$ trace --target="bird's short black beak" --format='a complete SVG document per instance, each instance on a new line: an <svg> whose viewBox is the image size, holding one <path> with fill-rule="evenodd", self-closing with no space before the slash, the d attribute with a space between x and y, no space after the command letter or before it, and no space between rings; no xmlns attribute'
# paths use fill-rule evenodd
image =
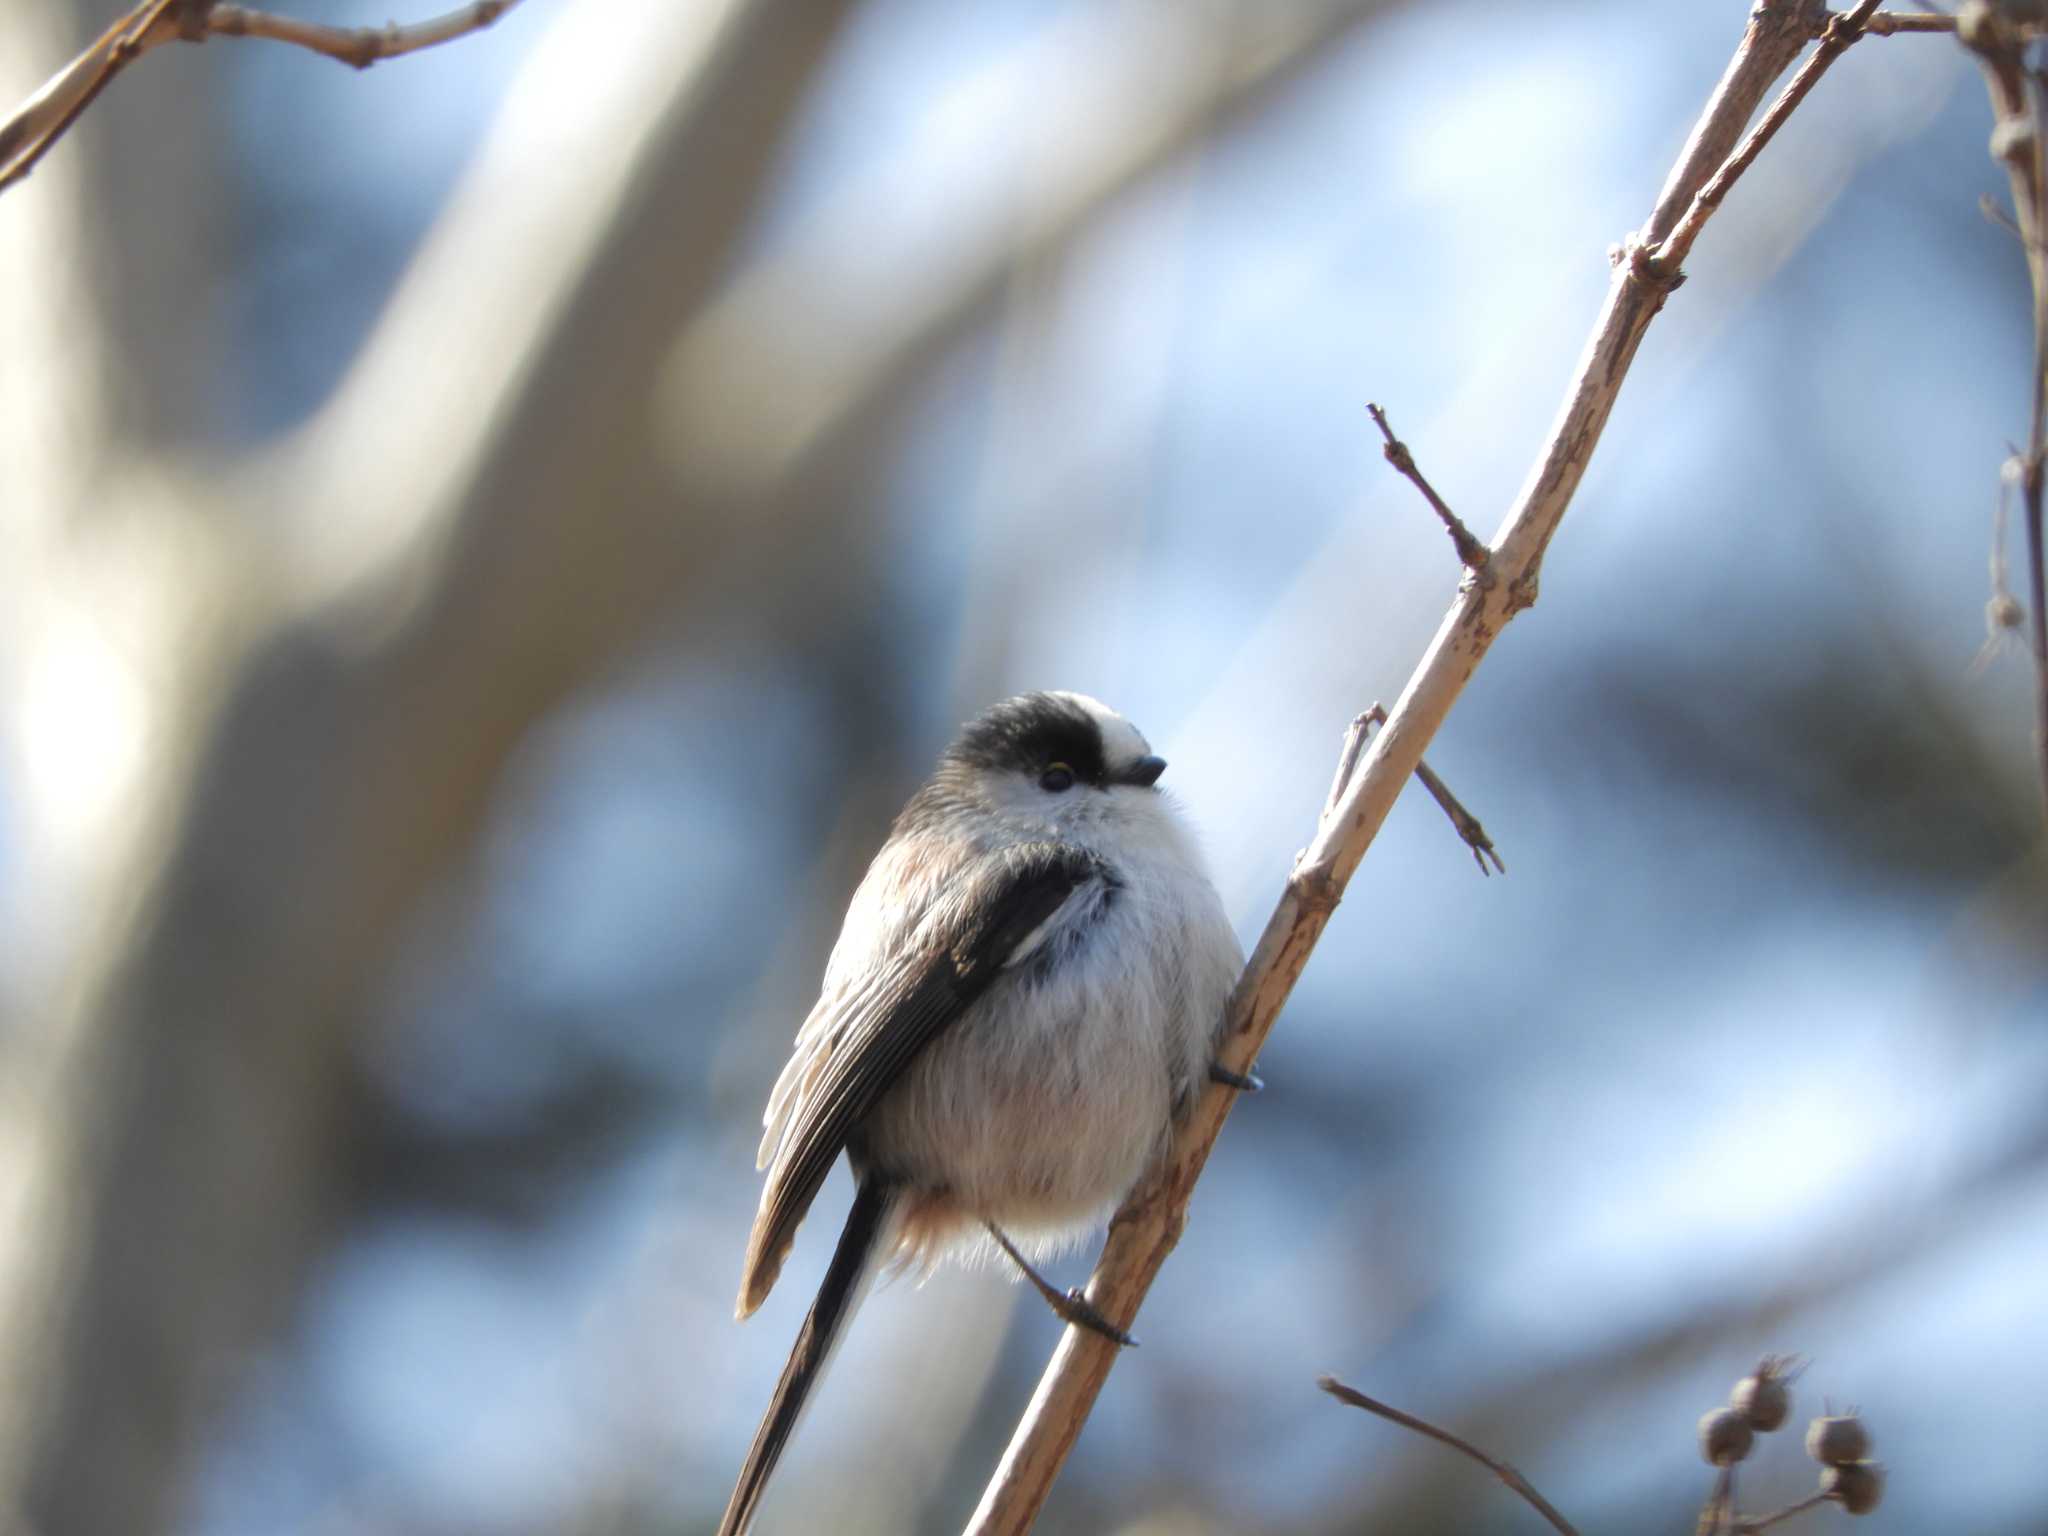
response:
<svg viewBox="0 0 2048 1536"><path fill-rule="evenodd" d="M1155 784L1167 767L1166 760L1156 756L1146 756L1138 759L1120 776L1123 782L1140 787L1149 787Z"/></svg>

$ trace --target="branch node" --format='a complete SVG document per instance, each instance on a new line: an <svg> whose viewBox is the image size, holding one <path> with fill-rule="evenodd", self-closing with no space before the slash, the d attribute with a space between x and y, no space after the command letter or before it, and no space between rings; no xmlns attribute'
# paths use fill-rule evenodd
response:
<svg viewBox="0 0 2048 1536"><path fill-rule="evenodd" d="M1343 887L1328 871L1318 867L1303 869L1298 867L1289 881L1300 908L1307 912L1324 915L1333 912L1341 900Z"/></svg>
<svg viewBox="0 0 2048 1536"><path fill-rule="evenodd" d="M1510 583L1503 622L1534 606L1540 594L1540 566L1532 564L1523 574Z"/></svg>
<svg viewBox="0 0 2048 1536"><path fill-rule="evenodd" d="M2034 123L2029 118L2004 118L1996 122L1990 136L1989 151L1994 159L2009 166L2024 166L2034 149L2036 139Z"/></svg>
<svg viewBox="0 0 2048 1536"><path fill-rule="evenodd" d="M1631 233L1619 246L1610 248L1610 265L1626 264L1631 278L1654 291L1660 302L1688 280L1675 255L1667 253L1668 242L1654 246L1646 243L1638 233ZM1712 202L1703 205L1702 219L1719 200L1717 195ZM1707 197L1704 190L1699 197Z"/></svg>

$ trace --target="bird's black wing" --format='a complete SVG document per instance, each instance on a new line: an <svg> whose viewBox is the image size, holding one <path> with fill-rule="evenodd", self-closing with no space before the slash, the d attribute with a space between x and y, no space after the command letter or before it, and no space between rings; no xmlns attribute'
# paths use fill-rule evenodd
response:
<svg viewBox="0 0 2048 1536"><path fill-rule="evenodd" d="M944 891L892 961L846 1001L827 1032L829 1054L794 1109L773 1162L750 1239L738 1311L750 1314L773 1286L800 1222L853 1129L923 1050L985 992L1001 972L1042 940L1046 926L1079 889L1106 873L1098 858L1066 844L1027 844L976 862L957 889Z"/></svg>

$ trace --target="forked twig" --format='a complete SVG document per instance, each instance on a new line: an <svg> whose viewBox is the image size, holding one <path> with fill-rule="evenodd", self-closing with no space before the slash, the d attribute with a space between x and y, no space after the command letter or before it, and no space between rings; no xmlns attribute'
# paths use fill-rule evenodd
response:
<svg viewBox="0 0 2048 1536"><path fill-rule="evenodd" d="M1879 0L1861 0L1851 11L1830 14L1824 26L1818 47L1736 149L1698 192L1672 232L1663 241L1641 253L1641 259L1668 281L1679 282L1684 262L1709 217L1835 60L1864 34L1866 22L1877 12Z"/></svg>

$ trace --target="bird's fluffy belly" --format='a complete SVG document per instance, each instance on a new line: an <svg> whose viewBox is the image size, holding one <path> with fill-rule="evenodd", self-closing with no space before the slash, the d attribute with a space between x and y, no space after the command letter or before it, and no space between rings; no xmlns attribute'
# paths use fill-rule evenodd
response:
<svg viewBox="0 0 2048 1536"><path fill-rule="evenodd" d="M910 1188L902 1247L928 1264L952 1239L979 1239L982 1221L993 1221L1029 1250L1051 1252L1082 1236L1105 1216L1144 1173L1170 1136L1174 1101L1185 1069L1170 1046L1178 1021L1161 979L1144 960L1133 970L1113 957L1143 953L1098 931L1069 952L1009 973L920 1057L871 1112L859 1136L867 1159Z"/></svg>

